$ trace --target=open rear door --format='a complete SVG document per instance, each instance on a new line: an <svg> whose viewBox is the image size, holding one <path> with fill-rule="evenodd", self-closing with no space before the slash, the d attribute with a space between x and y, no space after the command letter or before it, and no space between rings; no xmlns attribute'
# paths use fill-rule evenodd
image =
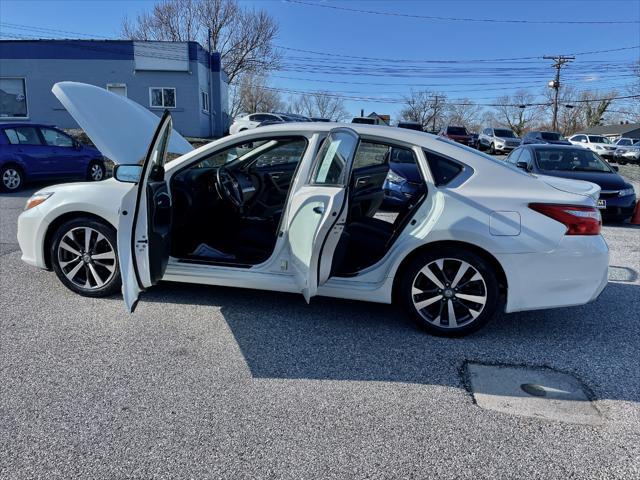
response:
<svg viewBox="0 0 640 480"><path fill-rule="evenodd" d="M166 111L155 132L142 166L121 165L116 173L128 169L139 174L139 181L124 197L121 204L118 231L118 253L121 271L123 297L129 311L133 312L137 303L140 292L160 281L166 269L170 251L170 238L172 215L172 204L169 189L164 177L164 168L172 127L171 116Z"/></svg>
<svg viewBox="0 0 640 480"><path fill-rule="evenodd" d="M340 127L330 131L315 159L311 175L308 182L294 193L290 201L289 214L288 239L291 256L291 266L296 276L296 280L307 302L316 294L318 285L322 285L329 278L333 254L343 231L348 211L348 201L347 188L353 160L360 139L355 131L349 128Z"/></svg>

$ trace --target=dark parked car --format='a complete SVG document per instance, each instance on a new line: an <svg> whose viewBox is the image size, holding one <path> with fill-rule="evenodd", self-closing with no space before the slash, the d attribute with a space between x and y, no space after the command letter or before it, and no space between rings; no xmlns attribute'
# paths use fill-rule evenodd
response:
<svg viewBox="0 0 640 480"><path fill-rule="evenodd" d="M464 145L473 146L474 141L473 136L469 133L465 127L457 126L447 126L438 134L455 141Z"/></svg>
<svg viewBox="0 0 640 480"><path fill-rule="evenodd" d="M598 202L603 218L614 221L623 221L632 216L635 207L636 197L633 186L625 181L617 172L617 167L613 167L592 151L578 146L548 145L526 145L516 149L505 159L509 164L536 174L552 176L586 181L594 183L601 187L600 198Z"/></svg>
<svg viewBox="0 0 640 480"><path fill-rule="evenodd" d="M102 180L105 176L106 171L103 157L99 151L95 148L83 145L64 132L54 127L45 125L20 123L5 123L0 125L0 189L7 191L17 191L22 188L26 181L44 179L80 178L95 181Z"/></svg>
<svg viewBox="0 0 640 480"><path fill-rule="evenodd" d="M398 208L407 206L415 199L419 198L424 191L424 183L413 155L408 150L400 149L392 149L390 153L389 164L389 171L383 186L384 192L384 206Z"/></svg>
<svg viewBox="0 0 640 480"><path fill-rule="evenodd" d="M566 145L571 145L571 143L558 132L542 131L531 131L526 134L522 139L522 144L543 144Z"/></svg>
<svg viewBox="0 0 640 480"><path fill-rule="evenodd" d="M400 128L409 129L417 131L424 131L421 124L417 122L409 121L399 121L397 127Z"/></svg>

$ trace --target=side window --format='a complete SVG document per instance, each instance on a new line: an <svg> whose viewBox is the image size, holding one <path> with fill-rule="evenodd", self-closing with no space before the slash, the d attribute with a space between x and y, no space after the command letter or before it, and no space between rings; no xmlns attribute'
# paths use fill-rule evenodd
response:
<svg viewBox="0 0 640 480"><path fill-rule="evenodd" d="M366 141L361 141L356 152L354 159L353 168L354 170L360 168L388 163L389 159L389 154L391 149L389 146Z"/></svg>
<svg viewBox="0 0 640 480"><path fill-rule="evenodd" d="M510 164L514 165L517 163L520 156L523 150L524 149L515 149L515 150L511 152L505 160Z"/></svg>
<svg viewBox="0 0 640 480"><path fill-rule="evenodd" d="M307 142L303 139L290 140L292 141L280 142L274 147L259 155L257 160L254 165L256 167L266 167L289 164L297 164L302 158L305 152Z"/></svg>
<svg viewBox="0 0 640 480"><path fill-rule="evenodd" d="M517 161L522 162L526 162L530 167L532 162L532 157L531 153L529 149L523 149L521 154Z"/></svg>
<svg viewBox="0 0 640 480"><path fill-rule="evenodd" d="M454 161L424 149L425 156L427 157L428 164L436 186L443 186L449 183L462 172L463 166Z"/></svg>
<svg viewBox="0 0 640 480"><path fill-rule="evenodd" d="M72 139L68 136L56 130L48 128L41 128L40 130L44 138L46 144L50 146L69 147L73 147L74 144Z"/></svg>
<svg viewBox="0 0 640 480"><path fill-rule="evenodd" d="M349 174L349 162L357 146L358 138L343 131L331 133L329 137L324 141L316 157L316 163L311 178L311 184L318 185L345 185Z"/></svg>
<svg viewBox="0 0 640 480"><path fill-rule="evenodd" d="M5 129L5 133L11 144L32 145L42 145L42 142L35 127L17 127L15 128L11 128Z"/></svg>

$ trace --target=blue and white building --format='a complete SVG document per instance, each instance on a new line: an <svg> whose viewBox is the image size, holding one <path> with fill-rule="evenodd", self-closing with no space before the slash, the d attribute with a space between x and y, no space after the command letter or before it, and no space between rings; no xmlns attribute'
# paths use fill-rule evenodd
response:
<svg viewBox="0 0 640 480"><path fill-rule="evenodd" d="M2 40L0 44L0 121L22 121L55 125L61 128L78 128L76 123L51 92L52 85L61 81L74 81L96 85L131 99L159 115L166 109L171 112L176 130L185 136L200 137L221 137L228 129L229 122L227 77L222 67L219 53L209 53L196 42L123 41L115 40Z"/></svg>

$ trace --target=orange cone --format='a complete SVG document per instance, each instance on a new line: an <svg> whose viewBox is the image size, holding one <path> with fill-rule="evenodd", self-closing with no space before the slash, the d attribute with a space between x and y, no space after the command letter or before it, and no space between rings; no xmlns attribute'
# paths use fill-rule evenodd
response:
<svg viewBox="0 0 640 480"><path fill-rule="evenodd" d="M635 208L634 213L630 221L631 225L640 225L640 200L638 200Z"/></svg>

